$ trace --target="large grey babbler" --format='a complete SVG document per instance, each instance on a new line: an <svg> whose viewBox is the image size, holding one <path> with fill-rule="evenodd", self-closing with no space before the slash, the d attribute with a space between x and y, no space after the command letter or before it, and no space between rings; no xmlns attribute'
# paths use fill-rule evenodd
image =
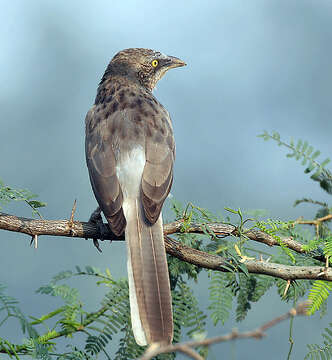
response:
<svg viewBox="0 0 332 360"><path fill-rule="evenodd" d="M164 242L161 209L172 185L175 148L171 119L167 111L151 93L157 82L169 69L184 66L184 62L176 57L168 56L154 50L133 48L120 51L110 62L99 85L95 103L86 115L86 158L92 187L100 208L104 214L113 233L117 235L125 234L128 257L127 262L132 326L136 341L140 345L156 343L167 344L172 342L173 334L172 306L168 270Z"/></svg>

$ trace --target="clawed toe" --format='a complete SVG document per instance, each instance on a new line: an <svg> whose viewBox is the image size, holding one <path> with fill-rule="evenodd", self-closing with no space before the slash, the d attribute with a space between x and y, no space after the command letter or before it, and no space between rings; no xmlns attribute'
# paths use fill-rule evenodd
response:
<svg viewBox="0 0 332 360"><path fill-rule="evenodd" d="M105 237L106 237L107 231L106 232L105 227L101 214L101 210L99 206L91 215L88 221L96 225L100 234L100 238L93 238L93 243L99 252L103 252L102 251L99 245L99 240L104 241Z"/></svg>

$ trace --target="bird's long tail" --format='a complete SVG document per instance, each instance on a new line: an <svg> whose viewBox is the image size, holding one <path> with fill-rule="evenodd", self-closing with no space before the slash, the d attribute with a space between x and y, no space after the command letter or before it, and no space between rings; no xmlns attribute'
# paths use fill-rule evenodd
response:
<svg viewBox="0 0 332 360"><path fill-rule="evenodd" d="M164 244L162 221L161 213L156 223L152 225L145 219L144 212L139 199L126 199L123 204L124 213L127 221L125 233L128 255L127 263L128 271L131 318L133 330L136 342L140 345L144 345L154 343L171 343L173 335L172 305L169 278L168 269Z"/></svg>

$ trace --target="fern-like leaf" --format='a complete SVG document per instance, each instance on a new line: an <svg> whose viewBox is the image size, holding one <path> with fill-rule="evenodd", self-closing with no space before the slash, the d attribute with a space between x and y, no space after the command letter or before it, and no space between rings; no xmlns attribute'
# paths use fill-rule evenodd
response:
<svg viewBox="0 0 332 360"><path fill-rule="evenodd" d="M207 316L199 309L197 300L194 295L191 289L183 282L179 282L176 290L173 291L173 307L174 329L174 342L179 342L181 338L182 327L187 328L187 335L191 336L198 333L205 333L205 327L206 323L205 321Z"/></svg>
<svg viewBox="0 0 332 360"><path fill-rule="evenodd" d="M325 328L325 329L322 335L324 340L323 341L323 346L321 346L317 344L308 344L307 346L309 351L305 357L305 360L317 360L315 359L327 360L332 359L332 323L330 323L328 328Z"/></svg>
<svg viewBox="0 0 332 360"><path fill-rule="evenodd" d="M18 306L18 301L14 298L6 294L5 293L6 287L2 284L0 284L0 327L4 325L10 318L16 318L19 322L21 326L22 333L27 333L29 337L34 338L38 338L38 333L36 330L25 317Z"/></svg>
<svg viewBox="0 0 332 360"><path fill-rule="evenodd" d="M42 217L38 209L46 206L46 203L42 202L36 200L37 195L33 194L29 190L23 189L17 190L5 185L0 178L0 204L5 205L12 201L20 201L24 202L31 208L34 215L38 215L41 219ZM1 205L0 208L1 210Z"/></svg>
<svg viewBox="0 0 332 360"><path fill-rule="evenodd" d="M282 279L274 279L274 281L277 287L278 293L282 300L286 301L287 302L297 300L305 295L313 282L305 280L300 280L292 281L291 284L287 290L286 295L285 293L286 287L288 287L287 281L286 281Z"/></svg>
<svg viewBox="0 0 332 360"><path fill-rule="evenodd" d="M210 284L209 288L210 292L210 304L208 308L211 312L211 317L215 326L220 321L223 325L229 317L230 312L232 308L232 304L233 294L231 288L228 286L229 282L229 274L225 274L220 272L213 272L211 276Z"/></svg>
<svg viewBox="0 0 332 360"><path fill-rule="evenodd" d="M314 171L313 175L311 177L314 181L318 181L322 189L332 195L332 173L326 169L326 165L331 161L328 157L324 161L320 162L316 160L320 154L319 150L314 151L313 147L309 145L307 141L298 140L296 144L291 138L290 144L281 140L279 133L273 131L271 135L268 132L264 131L264 133L258 136L266 140L272 139L272 140L276 141L279 146L283 146L288 148L291 152L287 154L287 157L302 161L302 165L306 165L305 173L311 173Z"/></svg>
<svg viewBox="0 0 332 360"><path fill-rule="evenodd" d="M72 304L76 302L78 298L79 294L77 289L71 287L66 284L60 284L62 285L56 284L50 283L50 284L43 286L40 287L36 292L38 293L45 294L57 297L58 296L62 298L66 303Z"/></svg>
<svg viewBox="0 0 332 360"><path fill-rule="evenodd" d="M236 321L240 321L244 320L247 314L251 307L252 296L254 292L255 288L257 284L257 281L254 276L250 276L248 277L240 273L239 278L239 286L237 300L236 317Z"/></svg>
<svg viewBox="0 0 332 360"><path fill-rule="evenodd" d="M325 239L325 245L323 251L325 256L331 258L332 258L332 236L330 235L329 237Z"/></svg>
<svg viewBox="0 0 332 360"><path fill-rule="evenodd" d="M308 314L313 314L318 310L319 310L322 304L328 297L332 289L332 283L325 281L320 280L316 280L313 285L309 293L309 294L308 298L310 302L311 303L308 309Z"/></svg>
<svg viewBox="0 0 332 360"><path fill-rule="evenodd" d="M67 347L69 347L71 352L68 352L64 354L59 355L57 359L58 360L91 360L93 359L90 355L83 351L78 349L77 347L71 345L67 345Z"/></svg>
<svg viewBox="0 0 332 360"><path fill-rule="evenodd" d="M268 234L272 237L278 242L280 247L283 251L289 257L293 264L294 262L295 264L295 258L293 253L292 252L283 241L280 236L277 235L278 232L287 230L293 225L292 221L288 222L284 222L280 220L276 220L268 219L265 221L257 221L254 225L262 231Z"/></svg>
<svg viewBox="0 0 332 360"><path fill-rule="evenodd" d="M102 319L96 319L96 323L103 325L102 327L88 326L87 328L96 331L94 332L99 334L87 337L85 351L92 355L96 355L105 348L109 341L113 339L113 336L122 330L122 329L131 328L129 316L130 312L129 303L129 294L127 281L123 280L118 280L120 281L114 282L110 290L106 295L102 302L103 308L107 308L107 312L102 315Z"/></svg>
<svg viewBox="0 0 332 360"><path fill-rule="evenodd" d="M116 352L114 360L135 359L140 357L143 353L145 348L144 347L140 347L136 344L133 333L131 327L132 326L127 326L122 329L122 331L124 335L120 340L118 348Z"/></svg>

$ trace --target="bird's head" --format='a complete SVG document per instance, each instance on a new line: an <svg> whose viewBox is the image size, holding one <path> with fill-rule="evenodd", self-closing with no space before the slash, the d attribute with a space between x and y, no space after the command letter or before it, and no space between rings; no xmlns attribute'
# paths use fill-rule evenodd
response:
<svg viewBox="0 0 332 360"><path fill-rule="evenodd" d="M156 51L150 49L134 48L129 48L121 51L114 56L107 69L105 75L114 75L125 76L139 81L143 86L152 91L156 84L164 75L169 69L185 66L185 62L176 57L168 56Z"/></svg>

